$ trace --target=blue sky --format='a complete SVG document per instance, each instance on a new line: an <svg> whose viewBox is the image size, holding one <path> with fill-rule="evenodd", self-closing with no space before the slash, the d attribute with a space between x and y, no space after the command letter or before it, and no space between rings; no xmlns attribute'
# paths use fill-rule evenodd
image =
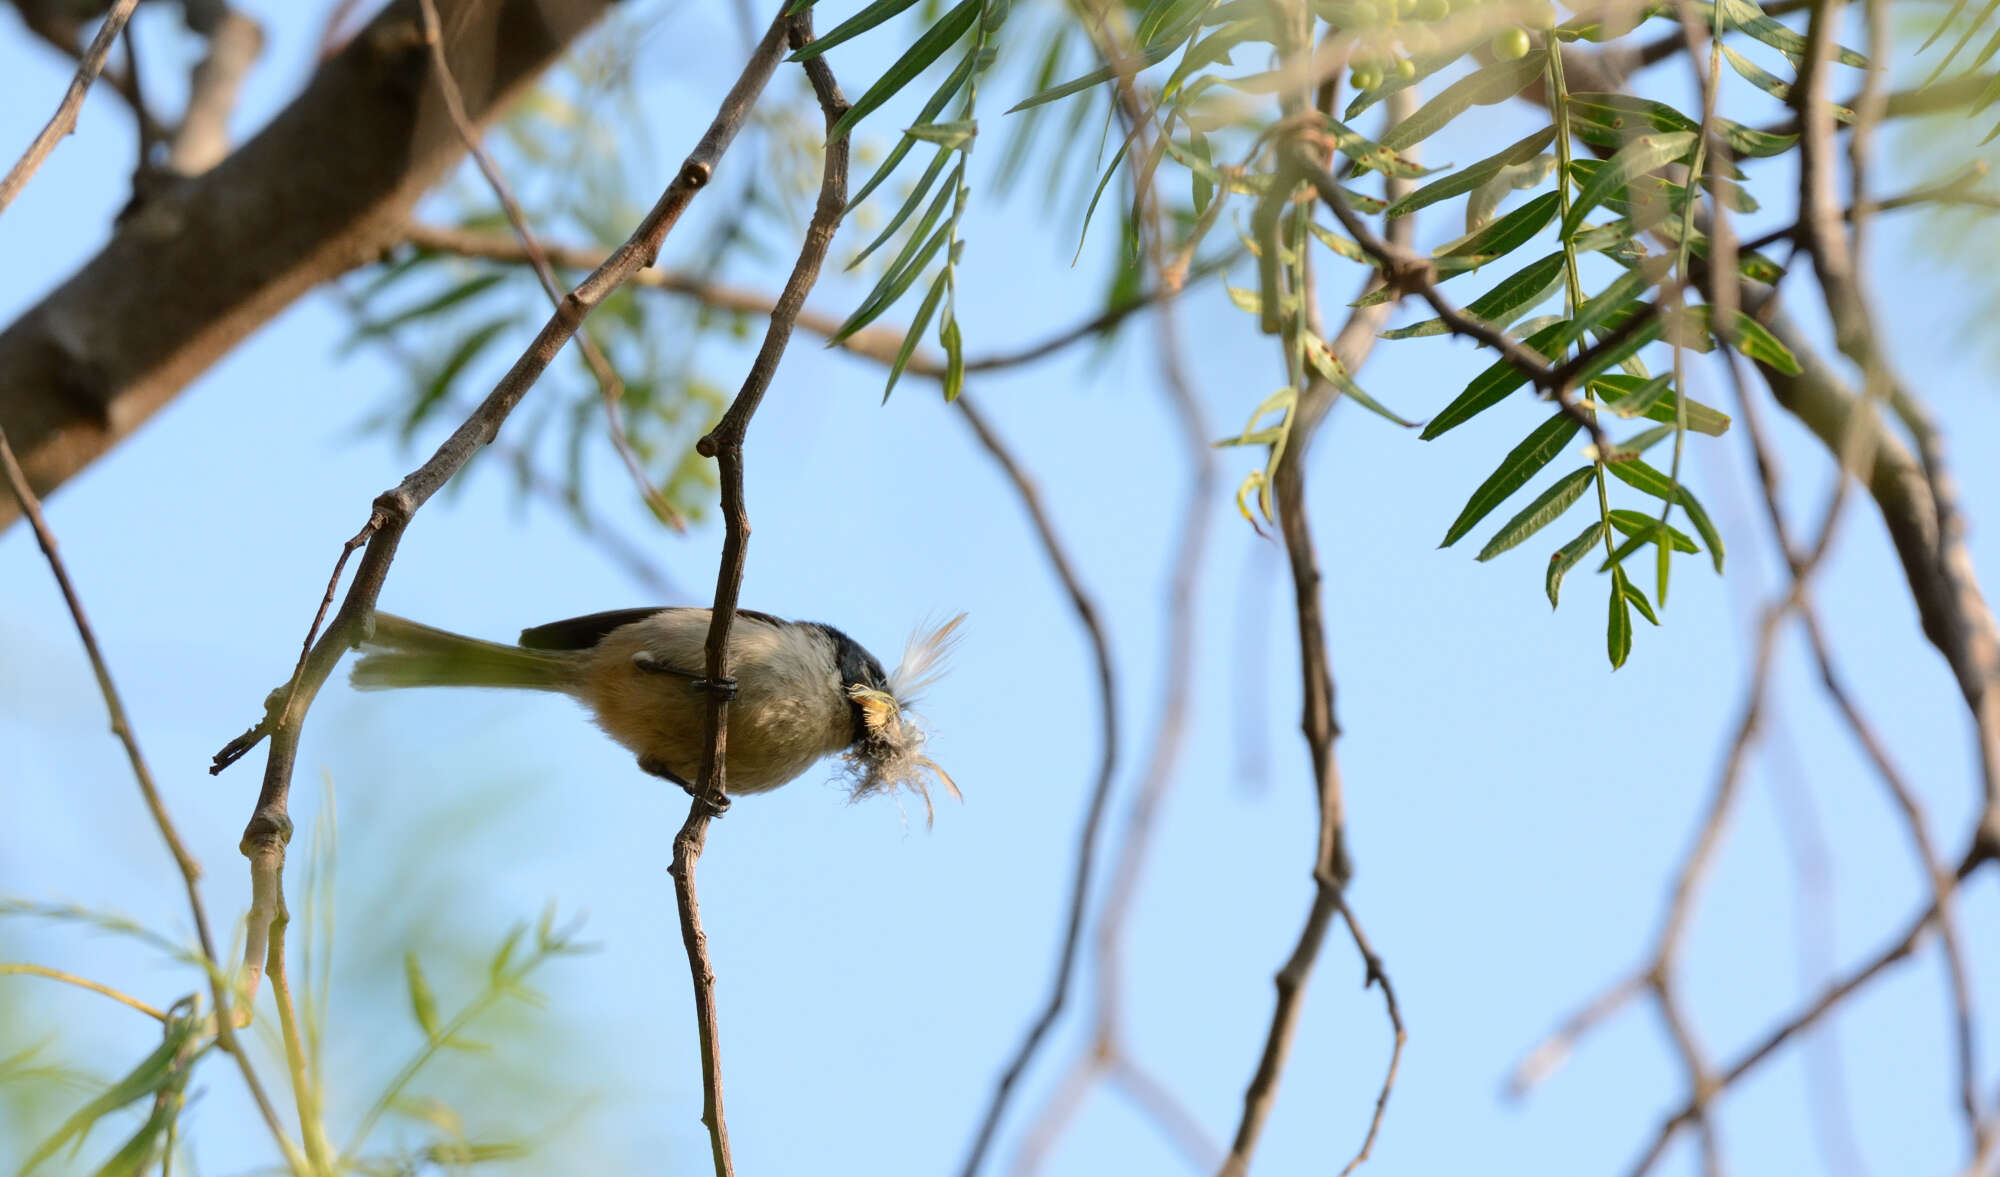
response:
<svg viewBox="0 0 2000 1177"><path fill-rule="evenodd" d="M1372 1171L1622 1172L1683 1089L1660 1025L1643 1007L1614 1020L1526 1102L1501 1098L1508 1068L1568 1011L1633 966L1647 949L1740 703L1755 608L1777 585L1740 436L1694 446L1693 476L1731 544L1729 577L1682 565L1668 612L1616 675L1604 664L1602 583L1579 570L1558 613L1542 597L1538 543L1486 565L1434 544L1472 486L1542 411L1524 397L1431 444L1342 407L1311 458L1358 879L1352 897L1395 980L1412 1038ZM1099 751L1087 648L1011 491L931 387L910 381L881 407L879 369L799 339L748 438L748 607L835 622L887 659L927 613L970 612L955 670L928 703L937 753L966 792L931 828L882 801L853 806L819 774L739 805L713 830L699 880L720 989L728 1112L741 1172L928 1173L955 1168L1000 1065L1040 1001L1054 952L1073 839ZM704 1171L694 1032L666 862L686 799L640 773L563 699L476 692L356 695L336 679L314 709L295 786L294 909L326 780L337 794L341 845L328 1071L337 1138L419 1039L403 995L402 953L419 951L446 1006L476 986L480 954L552 899L598 948L538 974L549 1007L526 1012L417 1090L448 1096L487 1081L492 1102L462 1108L473 1130L553 1135L522 1171ZM322 294L303 300L50 502L50 516L222 927L241 920L248 874L235 849L263 761L211 779L204 766L288 670L335 553L378 493L420 460L356 426L404 392L401 371L367 348L337 355L346 316ZM1132 1053L1180 1095L1212 1138L1227 1141L1270 1014L1271 978L1304 918L1314 828L1283 560L1217 496L1187 749L1131 930L1125 1016ZM1894 814L1788 641L1777 739L1757 763L1687 946L1683 985L1707 1049L1730 1058L1837 966L1866 957L1919 906L1922 886ZM1086 351L967 385L1030 464L1107 622L1124 688L1122 766L1108 829L1117 832L1152 735L1174 514L1184 485L1148 328L1094 359ZM0 895L113 909L184 936L187 914L31 535L0 534L0 748L7 748ZM1961 1165L1940 970L1929 952L1871 988L1823 1035L1766 1066L1722 1105L1721 1139L1740 1169L1949 1172ZM477 469L408 532L382 607L480 636L649 598L557 513L516 504L502 477ZM1857 503L1817 593L1848 678L1926 801L1937 841L1955 853L1978 796L1968 728L1944 664L1922 639L1877 517ZM1981 572L2000 576L1988 515L2000 500L2000 405L1962 323L1974 290L1929 259L1897 264L1917 224L1885 222L1873 258L1896 362L1949 425ZM1258 1171L1326 1172L1359 1143L1389 1044L1380 1006L1344 936L1322 956ZM11 318L94 249L125 196L132 130L117 102L102 94L0 225L0 318ZM1071 270L1074 228L1023 198L979 207L960 289L969 351L1034 339L1091 314L1110 232ZM659 138L645 164L664 177L735 72L733 22L675 7L650 35L641 96ZM0 1057L54 1033L53 1053L111 1076L151 1049L149 1024L96 998L16 978L0 980ZM1218 437L1283 380L1275 348L1212 291L1184 312L1195 379ZM56 923L0 923L0 958L62 965L166 1003L190 980L122 940ZM1047 1160L1045 1172L1176 1171L1181 1162L1116 1093L1099 1088ZM1362 383L1407 413L1434 413L1484 360L1466 344L1385 343ZM236 1173L269 1162L232 1069L208 1064L186 1128L202 1173ZM589 474L598 504L700 602L711 592L719 532L652 529L610 459ZM12 30L0 43L0 144L26 143L61 93L62 65ZM304 76L319 15L267 8L270 43L239 122L260 125ZM993 1170L1012 1164L1022 1129L1082 1040L1088 984L1005 1123ZM1829 1075L1845 1084L1854 1154L1828 1162L1813 1104ZM1816 447L1784 424L1786 469L1805 509L1831 484ZM1985 878L1960 907L1965 929L2000 927L2000 891ZM1975 993L1995 1005L2000 943L1971 934ZM834 56L850 94L883 66L880 43ZM1432 160L1474 159L1497 121L1440 139ZM33 1147L20 1120L0 1120L0 1164ZM170 14L145 15L144 43L177 53ZM709 344L700 362L733 381L741 350ZM1700 400L1731 406L1716 369L1695 368ZM814 303L842 312L861 290L836 281ZM662 258L683 266L698 235L688 226ZM775 289L784 261L732 276ZM1252 458L1226 451L1222 482L1232 487ZM1988 1100L1999 1033L1982 1041Z"/></svg>

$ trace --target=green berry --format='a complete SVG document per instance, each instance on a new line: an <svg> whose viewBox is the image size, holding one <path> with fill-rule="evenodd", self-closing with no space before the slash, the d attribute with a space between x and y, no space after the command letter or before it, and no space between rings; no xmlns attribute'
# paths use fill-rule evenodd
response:
<svg viewBox="0 0 2000 1177"><path fill-rule="evenodd" d="M1371 64L1353 69L1350 79L1352 86L1358 91L1372 90L1382 84L1384 77L1381 67Z"/></svg>
<svg viewBox="0 0 2000 1177"><path fill-rule="evenodd" d="M1450 15L1451 7L1449 0L1417 0L1415 14L1420 21L1433 23L1444 20Z"/></svg>
<svg viewBox="0 0 2000 1177"><path fill-rule="evenodd" d="M1494 35L1490 44L1491 51L1496 58L1502 60L1516 60L1525 56L1531 50L1531 41L1527 31L1522 28L1516 27L1503 30Z"/></svg>
<svg viewBox="0 0 2000 1177"><path fill-rule="evenodd" d="M1394 71L1397 77L1406 81L1414 79L1417 72L1416 63L1412 60L1406 57L1396 60L1394 67Z"/></svg>

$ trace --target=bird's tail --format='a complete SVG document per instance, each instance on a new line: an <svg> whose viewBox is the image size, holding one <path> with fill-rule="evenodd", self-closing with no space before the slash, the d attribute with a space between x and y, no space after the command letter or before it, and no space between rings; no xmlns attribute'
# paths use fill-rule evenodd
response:
<svg viewBox="0 0 2000 1177"><path fill-rule="evenodd" d="M364 655L352 666L351 681L356 688L367 690L427 686L507 687L561 691L568 689L575 673L574 657L561 652L538 651L467 637L430 627L379 611L374 618L373 633L360 644Z"/></svg>

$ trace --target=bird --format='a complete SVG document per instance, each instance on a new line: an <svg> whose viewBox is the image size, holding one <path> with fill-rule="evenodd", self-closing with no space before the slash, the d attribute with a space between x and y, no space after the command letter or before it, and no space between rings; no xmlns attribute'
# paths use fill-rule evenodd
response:
<svg viewBox="0 0 2000 1177"><path fill-rule="evenodd" d="M834 626L739 608L729 633L728 681L710 683L703 673L712 610L699 607L651 607L600 612L524 629L515 646L469 637L377 611L362 635L350 682L361 690L440 686L516 688L566 694L581 702L604 733L635 754L641 770L674 783L695 797L705 741L705 716L712 693L729 699L724 783L728 796L768 792L796 779L824 757L839 753L853 799L906 788L923 800L928 821L934 816L929 789L933 781L958 800L957 784L924 750L929 732L910 707L943 673L945 661L962 634L963 613L914 634L893 674L862 646ZM726 795L714 807L718 813L729 805Z"/></svg>

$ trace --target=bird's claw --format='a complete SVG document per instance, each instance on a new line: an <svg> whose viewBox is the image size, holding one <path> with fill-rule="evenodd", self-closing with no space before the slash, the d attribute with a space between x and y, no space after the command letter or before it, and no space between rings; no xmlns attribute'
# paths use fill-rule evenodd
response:
<svg viewBox="0 0 2000 1177"><path fill-rule="evenodd" d="M692 679L689 684L692 689L709 693L726 702L733 700L738 692L738 682L733 676L722 676L712 679L705 677Z"/></svg>

